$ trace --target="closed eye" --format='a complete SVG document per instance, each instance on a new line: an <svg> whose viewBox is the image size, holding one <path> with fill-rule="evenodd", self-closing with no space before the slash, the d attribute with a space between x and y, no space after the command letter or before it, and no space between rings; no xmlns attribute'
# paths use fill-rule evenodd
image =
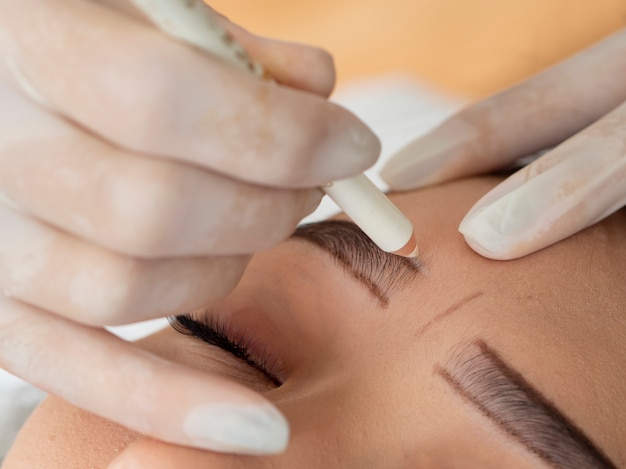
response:
<svg viewBox="0 0 626 469"><path fill-rule="evenodd" d="M231 332L214 317L208 317L203 315L200 319L195 319L190 314L186 314L168 318L173 329L182 334L196 338L209 345L215 346L229 353L239 360L245 363L259 372L271 383L277 387L283 384L281 380L274 374L270 370L277 361L272 359L266 352L258 356L254 356L251 352L244 338L235 339L236 335Z"/></svg>

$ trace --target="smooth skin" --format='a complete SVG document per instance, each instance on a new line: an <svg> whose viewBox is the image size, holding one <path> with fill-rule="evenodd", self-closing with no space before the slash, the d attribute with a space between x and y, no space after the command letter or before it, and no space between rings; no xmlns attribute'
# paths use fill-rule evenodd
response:
<svg viewBox="0 0 626 469"><path fill-rule="evenodd" d="M375 162L381 147L376 137L355 116L326 100L335 83L332 58L322 50L255 37L222 18L223 25L279 82L266 84L230 67L222 61L169 38L156 29L125 1L45 0L0 0L0 251L0 366L22 378L93 412L158 437L185 444L195 443L180 432L174 435L162 422L185 418L194 404L225 400L236 406L251 404L287 433L286 426L262 397L232 384L172 367L105 332L102 326L130 323L164 316L213 303L235 287L252 253L270 247L288 236L298 222L318 205L323 193L316 186L361 172ZM174 382L186 382L193 396L167 413L124 405L129 394L143 395L147 403L164 401ZM153 380L137 383L134 370L154 371ZM106 391L99 385L102 374L116 374ZM119 367L124 360L136 364L132 370ZM50 373L62 362L65 372Z"/></svg>
<svg viewBox="0 0 626 469"><path fill-rule="evenodd" d="M456 229L469 207L502 180L492 176L459 181L394 196L393 200L417 227L424 272L390 296L389 306L384 307L327 252L304 240L292 239L254 257L237 288L204 313L208 316L224 319L241 334L254 333L255 342L267 351L284 383L276 388L260 373L221 350L167 329L139 342L141 347L211 377L220 376L256 389L277 406L290 421L292 435L289 447L282 455L262 457L228 456L159 442L122 428L51 396L31 415L2 468L104 468L114 460L114 469L217 468L369 467L378 468L544 468L548 466L456 393L437 373L438 366L448 367L452 356L477 339L484 340L575 424L619 467L626 467L624 415L626 411L625 322L626 283L626 212L620 211L581 233L532 255L510 262L491 261L472 252ZM159 404L163 410L177 405L177 394Z"/></svg>

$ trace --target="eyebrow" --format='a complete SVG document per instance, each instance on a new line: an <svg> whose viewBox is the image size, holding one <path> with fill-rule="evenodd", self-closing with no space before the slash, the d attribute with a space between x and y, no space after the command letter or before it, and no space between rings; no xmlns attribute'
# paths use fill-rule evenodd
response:
<svg viewBox="0 0 626 469"><path fill-rule="evenodd" d="M406 285L424 271L422 260L411 258L406 258L383 251L377 246L352 222L340 220L327 220L319 222L306 224L298 226L290 239L300 239L310 242L327 252L351 275L358 281L364 285L383 307L388 307L390 294Z"/></svg>
<svg viewBox="0 0 626 469"><path fill-rule="evenodd" d="M552 467L560 469L571 468L617 469L616 465L568 418L540 393L528 383L521 374L506 364L497 352L480 339L463 348L462 353L455 355L450 371L440 366L436 366L436 371L453 389L527 449Z"/></svg>

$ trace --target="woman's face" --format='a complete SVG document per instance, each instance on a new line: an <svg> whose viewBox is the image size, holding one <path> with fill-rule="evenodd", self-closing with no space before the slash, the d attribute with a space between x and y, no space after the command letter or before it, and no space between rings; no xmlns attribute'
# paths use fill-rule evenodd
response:
<svg viewBox="0 0 626 469"><path fill-rule="evenodd" d="M291 444L283 455L256 458L216 454L154 441L69 406L55 397L47 399L30 418L6 463L6 468L103 468L118 455L133 468L331 468L469 468L626 467L626 316L623 309L626 304L626 213L621 211L602 224L532 256L509 262L489 261L470 251L455 228L469 207L498 181L494 178L479 178L392 197L395 203L413 221L421 251L419 265L383 255L344 226L322 225L255 257L234 292L206 311L197 311L177 325L178 329L192 328L210 341L215 329L248 348L249 357L266 372L198 338L167 329L142 341L144 348L188 366L231 377L262 392L284 412L291 425Z"/></svg>

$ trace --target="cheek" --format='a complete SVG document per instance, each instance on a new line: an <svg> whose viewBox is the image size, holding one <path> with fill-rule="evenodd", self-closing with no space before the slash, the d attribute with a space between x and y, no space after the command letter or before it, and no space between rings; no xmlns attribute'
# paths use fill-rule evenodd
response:
<svg viewBox="0 0 626 469"><path fill-rule="evenodd" d="M77 408L56 397L48 397L33 413L25 425L1 469L31 469L35 468L58 469L107 469L114 460L123 467L132 467L137 469L222 468L260 468L332 467L341 454L352 453L346 446L345 436L354 432L339 427L333 419L334 412L328 412L327 405L321 410L318 402L295 402L283 409L292 423L292 441L286 453L270 457L246 457L212 453L156 441ZM320 427L329 431L320 432Z"/></svg>
<svg viewBox="0 0 626 469"><path fill-rule="evenodd" d="M157 469L200 468L210 469L215 468L225 469L230 468L258 468L265 467L260 458L253 459L249 465L244 465L239 457L235 456L218 454L200 450L176 446L150 439L145 438L136 441L126 448L115 460L112 468Z"/></svg>
<svg viewBox="0 0 626 469"><path fill-rule="evenodd" d="M387 452L376 455L377 451L372 449L371 441L367 441L368 428L374 428L374 422L368 421L367 410L356 412L345 404L345 399L338 399L335 395L309 399L298 399L279 406L289 419L292 432L289 446L283 454L269 456L245 456L221 454L173 445L148 438L141 438L127 446L115 460L113 468L160 469L200 468L207 469L270 469L360 467L393 467L384 465ZM389 447L378 442L375 446Z"/></svg>
<svg viewBox="0 0 626 469"><path fill-rule="evenodd" d="M31 469L37 467L52 469L107 468L109 463L126 447L140 436L132 431L74 407L57 398L49 397L34 411L22 430L8 456L2 469Z"/></svg>
<svg viewBox="0 0 626 469"><path fill-rule="evenodd" d="M170 469L191 468L220 469L288 469L304 467L314 468L339 467L360 467L353 464L346 464L343 454L347 449L338 445L329 443L328 432L319 432L320 427L306 429L293 435L288 449L283 454L268 456L245 456L216 453L185 447L177 446L147 438L138 439L123 450L115 460L111 468L118 469L126 468L139 469ZM321 433L326 433L327 438L320 438ZM335 435L334 440L341 439L339 435Z"/></svg>

